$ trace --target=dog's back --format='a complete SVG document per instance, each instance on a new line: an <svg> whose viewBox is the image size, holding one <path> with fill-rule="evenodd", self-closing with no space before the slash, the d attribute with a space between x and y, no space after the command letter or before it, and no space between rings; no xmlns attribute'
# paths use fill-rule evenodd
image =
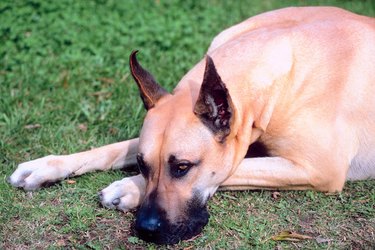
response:
<svg viewBox="0 0 375 250"><path fill-rule="evenodd" d="M363 24L364 23L368 23L368 28L374 31L375 27L375 19L364 16L357 15L339 8L333 7L291 7L273 11L254 16L223 31L214 38L208 50L209 53L229 41L235 39L239 36L257 29L267 29L287 27L298 24L308 25L309 23L320 22L323 20L332 20L336 22L340 21L342 26L346 23L357 21Z"/></svg>
<svg viewBox="0 0 375 250"><path fill-rule="evenodd" d="M268 75L277 75L288 71L287 81L282 88L275 90L281 92L274 102L266 132L258 139L267 145L273 155L289 155L292 159L294 152L300 152L297 148L304 147L309 151L319 154L311 140L320 140L319 147L335 148L335 144L341 148L332 158L350 162L350 168L346 178L351 180L375 178L375 99L375 19L358 15L333 7L321 7L319 11L315 8L308 7L304 8L287 8L253 17L222 32L214 39L207 53L221 58L229 54L234 58L241 57L241 65L251 61L250 57L255 53L257 59L264 57L263 64L269 59L265 72L259 70L260 82ZM247 93L242 85L227 81L233 95ZM292 131L298 131L304 138L298 136ZM254 86L254 73L252 73L253 80L249 83ZM269 54L269 56L260 56L256 53ZM316 158L320 157L311 153L306 153ZM232 69L230 73L232 78L235 74ZM254 48L262 52L251 52ZM236 86L241 86L242 90L236 90ZM255 64L248 63L253 69ZM320 132L326 128L328 132ZM292 51L289 57L289 47ZM227 68L224 64L220 68ZM221 75L225 78L225 72Z"/></svg>

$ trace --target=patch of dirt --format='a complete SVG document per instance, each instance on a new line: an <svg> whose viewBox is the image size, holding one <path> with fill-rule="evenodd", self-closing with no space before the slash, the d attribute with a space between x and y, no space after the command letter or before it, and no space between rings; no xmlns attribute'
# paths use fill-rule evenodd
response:
<svg viewBox="0 0 375 250"><path fill-rule="evenodd" d="M375 218L371 219L350 217L344 220L340 220L339 225L333 218L325 217L326 215L307 214L305 215L301 215L299 219L299 225L304 232L315 236L315 238L319 244L325 244L330 245L331 242L343 247L348 247L352 249L375 249ZM322 218L327 224L321 224ZM319 243L320 238L327 239Z"/></svg>
<svg viewBox="0 0 375 250"><path fill-rule="evenodd" d="M111 218L98 217L96 221L92 224L88 230L76 232L62 233L61 230L65 224L69 223L69 219L63 213L59 213L59 217L61 221L53 225L46 225L43 220L35 221L26 221L15 218L11 223L12 227L7 227L5 224L4 239L0 246L0 249L28 249L32 248L37 249L45 249L49 247L58 247L67 248L81 246L96 248L113 249L119 247L129 249L137 246L128 241L129 237L133 236L131 230L131 224L133 220L133 215L129 214L120 214L120 216L114 216Z"/></svg>

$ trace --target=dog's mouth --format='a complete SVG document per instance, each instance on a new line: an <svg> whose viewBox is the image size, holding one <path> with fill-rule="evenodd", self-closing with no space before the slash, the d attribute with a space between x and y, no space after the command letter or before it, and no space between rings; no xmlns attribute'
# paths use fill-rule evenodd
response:
<svg viewBox="0 0 375 250"><path fill-rule="evenodd" d="M181 216L182 219L175 222L169 222L166 218L166 212L157 207L158 208L153 207L148 204L144 206L142 205L138 212L134 227L135 230L138 237L148 242L152 242L158 244L175 244L180 241L189 239L199 234L203 229L209 220L209 214L206 205L201 205L195 200L191 200L188 204L183 216Z"/></svg>
<svg viewBox="0 0 375 250"><path fill-rule="evenodd" d="M136 227L137 236L143 240L148 242L152 242L158 244L175 244L183 240L189 239L199 234L203 230L204 226L208 223L209 215L206 209L205 212L200 214L199 218L193 220L187 221L180 221L174 224L167 224L161 227L160 230L152 232L148 230L141 229Z"/></svg>

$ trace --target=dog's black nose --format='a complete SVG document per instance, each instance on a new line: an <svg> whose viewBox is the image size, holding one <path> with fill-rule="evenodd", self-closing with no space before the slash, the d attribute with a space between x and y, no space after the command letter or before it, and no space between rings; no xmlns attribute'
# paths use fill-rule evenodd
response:
<svg viewBox="0 0 375 250"><path fill-rule="evenodd" d="M165 213L159 206L156 201L156 197L157 195L156 191L153 191L145 202L142 204L137 213L135 224L135 229L140 237L152 242L154 238L159 238L161 232L163 231L162 228L166 224Z"/></svg>
<svg viewBox="0 0 375 250"><path fill-rule="evenodd" d="M152 215L147 217L141 218L138 219L136 225L136 230L139 232L145 233L150 235L151 234L157 233L160 231L161 225L161 221L159 217L154 215Z"/></svg>
<svg viewBox="0 0 375 250"><path fill-rule="evenodd" d="M163 239L162 235L166 233L167 229L166 225L168 224L165 217L165 213L156 203L152 202L147 202L142 204L137 213L136 219L134 227L138 236L145 241L149 241L157 243L163 243Z"/></svg>

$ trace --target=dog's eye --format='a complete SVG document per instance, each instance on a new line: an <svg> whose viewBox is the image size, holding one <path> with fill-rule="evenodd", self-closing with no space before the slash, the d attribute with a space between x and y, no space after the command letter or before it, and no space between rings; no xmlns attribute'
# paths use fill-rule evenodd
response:
<svg viewBox="0 0 375 250"><path fill-rule="evenodd" d="M179 178L185 175L190 169L193 165L192 163L188 162L181 162L171 166L171 175L176 178Z"/></svg>
<svg viewBox="0 0 375 250"><path fill-rule="evenodd" d="M149 173L149 168L144 161L143 156L143 155L139 153L137 156L137 161L139 170L142 175L146 178L148 177Z"/></svg>

